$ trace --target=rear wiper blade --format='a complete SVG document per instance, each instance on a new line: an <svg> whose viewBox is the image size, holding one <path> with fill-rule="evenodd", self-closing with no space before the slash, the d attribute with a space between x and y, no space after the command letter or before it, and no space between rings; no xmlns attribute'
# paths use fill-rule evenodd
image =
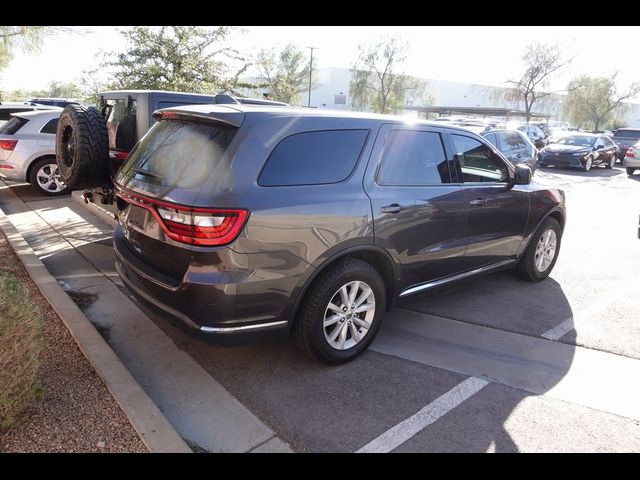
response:
<svg viewBox="0 0 640 480"><path fill-rule="evenodd" d="M136 173L146 176L158 179L158 180L163 181L165 177L159 176L161 175L154 174L142 169L136 168L132 170Z"/></svg>

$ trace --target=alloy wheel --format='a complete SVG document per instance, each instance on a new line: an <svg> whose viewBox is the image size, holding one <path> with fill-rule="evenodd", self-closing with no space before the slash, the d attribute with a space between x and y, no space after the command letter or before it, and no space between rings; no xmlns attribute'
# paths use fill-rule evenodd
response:
<svg viewBox="0 0 640 480"><path fill-rule="evenodd" d="M351 281L340 287L334 294L326 307L322 326L326 341L333 348L339 350L345 350L353 347L365 338L369 332L374 318L376 305L374 292L367 283L360 281Z"/></svg>
<svg viewBox="0 0 640 480"><path fill-rule="evenodd" d="M49 163L44 165L36 172L37 185L42 190L49 193L57 193L65 190L67 186L60 175L58 165L55 163Z"/></svg>
<svg viewBox="0 0 640 480"><path fill-rule="evenodd" d="M553 262L557 248L557 239L556 232L551 228L544 231L537 244L534 259L536 270L541 273L546 271Z"/></svg>

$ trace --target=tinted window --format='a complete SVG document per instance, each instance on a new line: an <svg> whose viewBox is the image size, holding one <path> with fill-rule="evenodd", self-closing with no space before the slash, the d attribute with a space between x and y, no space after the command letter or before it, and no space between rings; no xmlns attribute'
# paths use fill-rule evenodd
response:
<svg viewBox="0 0 640 480"><path fill-rule="evenodd" d="M500 151L507 152L521 150L527 150L527 144L523 138L517 133L513 132L507 133L500 133L496 134L498 139L498 147Z"/></svg>
<svg viewBox="0 0 640 480"><path fill-rule="evenodd" d="M614 135L615 137L624 138L629 138L640 139L640 130L617 130Z"/></svg>
<svg viewBox="0 0 640 480"><path fill-rule="evenodd" d="M506 164L487 146L473 138L461 135L453 134L452 137L457 157L460 165L463 182L506 182L508 179L508 170Z"/></svg>
<svg viewBox="0 0 640 480"><path fill-rule="evenodd" d="M604 141L604 145L607 147L609 147L613 145L613 143L611 139L607 137L603 137Z"/></svg>
<svg viewBox="0 0 640 480"><path fill-rule="evenodd" d="M55 118L50 120L44 125L40 131L40 133L52 134L56 134L57 127L59 118Z"/></svg>
<svg viewBox="0 0 640 480"><path fill-rule="evenodd" d="M439 134L434 132L407 130L392 130L387 137L381 156L381 161L377 177L377 183L381 185L428 185L446 183L450 182L449 169L442 142Z"/></svg>
<svg viewBox="0 0 640 480"><path fill-rule="evenodd" d="M306 132L292 135L282 140L273 151L267 161L260 175L258 183L263 186L282 186L322 184L335 183L345 180L353 170L367 138L368 130L336 130L334 131L322 131Z"/></svg>
<svg viewBox="0 0 640 480"><path fill-rule="evenodd" d="M11 117L10 120L0 127L0 134L9 135L13 135L29 121L23 118L17 117Z"/></svg>
<svg viewBox="0 0 640 480"><path fill-rule="evenodd" d="M220 161L237 129L197 123L186 122L161 121L156 123L144 138L131 153L122 169L124 174L146 182L179 188L191 188L199 186L212 174L226 175L227 165Z"/></svg>
<svg viewBox="0 0 640 480"><path fill-rule="evenodd" d="M483 134L481 135L488 140L492 145L497 146L496 134L492 133L488 134Z"/></svg>

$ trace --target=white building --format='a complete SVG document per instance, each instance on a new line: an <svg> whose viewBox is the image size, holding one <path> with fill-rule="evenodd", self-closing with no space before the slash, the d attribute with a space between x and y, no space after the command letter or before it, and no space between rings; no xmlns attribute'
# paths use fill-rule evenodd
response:
<svg viewBox="0 0 640 480"><path fill-rule="evenodd" d="M509 102L490 92L496 89L488 86L468 83L431 79L423 79L427 84L427 91L435 98L434 105L441 105L465 107L501 107L521 109L521 105L514 102ZM310 106L318 108L345 109L351 109L351 104L349 96L350 69L330 67L318 69L316 80L316 86L311 92ZM537 112L550 114L552 120L564 120L561 109L562 95L554 95L555 99L545 103L541 101L533 108ZM634 103L624 103L627 107L624 119L629 127L640 127L640 104ZM308 92L302 92L301 97L301 103L306 106L308 102ZM413 99L408 99L408 105L417 105ZM407 112L407 114L415 115L415 112Z"/></svg>

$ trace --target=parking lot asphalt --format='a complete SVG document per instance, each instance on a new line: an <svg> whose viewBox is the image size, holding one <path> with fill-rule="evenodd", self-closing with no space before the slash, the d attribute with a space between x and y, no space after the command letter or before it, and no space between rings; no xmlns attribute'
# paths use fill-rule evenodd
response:
<svg viewBox="0 0 640 480"><path fill-rule="evenodd" d="M610 170L596 168L589 173L551 168L537 171L536 182L559 186L566 190L568 218L559 259L550 279L537 284L526 283L506 271L404 300L388 317L371 350L350 364L329 368L307 359L286 340L230 346L187 334L147 306L136 302L137 314L151 320L177 347L297 452L358 451L372 442L387 451L640 451L640 395L635 382L640 366L640 309L634 300L634 287L640 278L640 246L637 233L640 198L640 176L628 178L620 166ZM27 242L38 244L40 256L70 255L69 248L80 249L92 260L92 268L120 286L114 271L108 232L92 214L67 200L42 198L27 185L10 185L31 211L23 213L22 226ZM29 236L29 214L74 240L63 248L40 234ZM457 386L481 378L463 401ZM606 378L611 365L621 374ZM73 232L63 233L69 222L76 222ZM592 367L600 372L590 378L585 372ZM592 403L582 399L599 390ZM0 206L7 202L0 188Z"/></svg>

